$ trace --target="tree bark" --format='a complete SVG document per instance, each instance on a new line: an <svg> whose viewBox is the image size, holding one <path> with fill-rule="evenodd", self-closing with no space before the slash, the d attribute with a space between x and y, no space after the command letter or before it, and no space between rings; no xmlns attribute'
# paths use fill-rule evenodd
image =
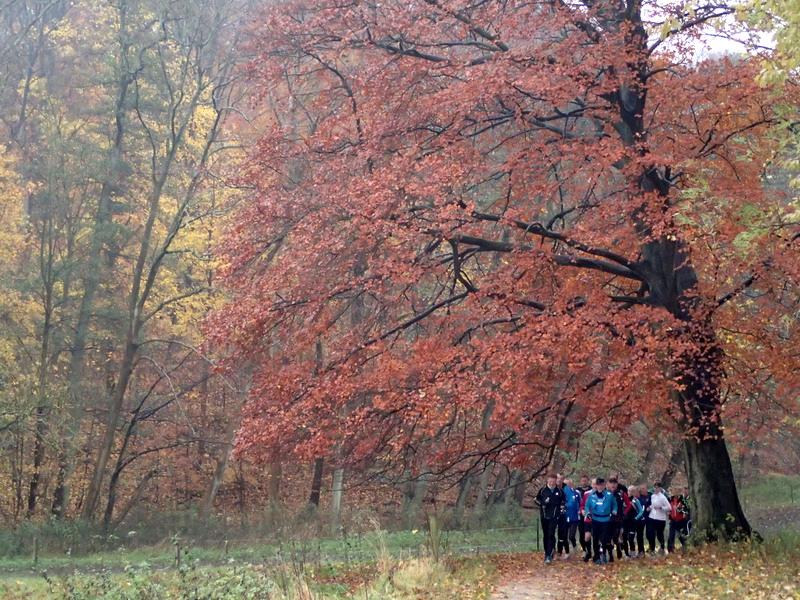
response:
<svg viewBox="0 0 800 600"><path fill-rule="evenodd" d="M704 539L732 538L750 535L751 529L741 509L721 423L720 408L720 384L722 377L722 351L716 341L711 319L713 307L706 305L697 288L698 278L687 243L680 236L680 231L666 223L667 231L655 233L645 214L633 214L641 241L641 258L635 266L646 285L649 304L666 310L683 324L674 334L683 345L682 353L668 359L672 379L680 391L665 399L680 408L678 423L683 432L689 481L695 504L693 519L696 532ZM669 207L674 182L669 177L669 166L649 162L648 147L640 142L648 138L645 121L649 76L654 68L654 60L648 51L648 35L642 19L640 5L633 10L626 8L614 17L631 24L624 41L633 58L626 66L628 81L623 81L617 90L606 97L616 105L618 116L614 128L629 154L620 167L628 169L635 158L643 161L636 175L630 176L629 182L647 199L642 206Z"/></svg>
<svg viewBox="0 0 800 600"><path fill-rule="evenodd" d="M94 299L100 284L102 251L108 236L108 224L111 219L110 203L113 190L117 187L122 162L121 155L122 143L126 132L124 110L131 81L129 74L123 72L118 81L119 88L115 108L115 135L109 163L109 172L100 192L95 220L93 227L89 257L84 282L84 289L71 350L69 378L67 397L69 408L65 430L64 447L59 458L59 469L51 512L57 518L64 518L69 504L70 487L84 407L83 390L87 343L90 322L94 308Z"/></svg>
<svg viewBox="0 0 800 600"><path fill-rule="evenodd" d="M344 469L340 467L335 469L333 476L331 502L330 517L331 535L336 536L340 535L341 515L341 509L343 493L344 477Z"/></svg>
<svg viewBox="0 0 800 600"><path fill-rule="evenodd" d="M461 527L464 521L464 513L471 494L473 479L472 475L467 475L460 481L459 492L453 515L453 521L454 527L459 528Z"/></svg>
<svg viewBox="0 0 800 600"><path fill-rule="evenodd" d="M269 479L267 491L268 499L269 504L274 507L279 507L281 503L281 498L280 493L282 474L282 463L280 459L275 458L269 468Z"/></svg>
<svg viewBox="0 0 800 600"><path fill-rule="evenodd" d="M737 491L731 462L725 442L723 438L699 440L689 438L684 441L684 448L689 479L694 531L699 532L701 540L734 539L750 537L753 532L742 510Z"/></svg>
<svg viewBox="0 0 800 600"><path fill-rule="evenodd" d="M310 506L319 507L321 491L324 466L324 458L316 458L314 465L314 472L312 478L311 491L308 502Z"/></svg>
<svg viewBox="0 0 800 600"><path fill-rule="evenodd" d="M416 526L421 507L429 485L429 478L424 474L419 476L406 482L403 500L402 515L402 526L406 529L410 529Z"/></svg>
<svg viewBox="0 0 800 600"><path fill-rule="evenodd" d="M683 444L679 444L668 459L668 465L660 477L660 481L664 489L668 489L669 488L676 473L677 473L682 462L684 462L685 454Z"/></svg>
<svg viewBox="0 0 800 600"><path fill-rule="evenodd" d="M481 475L477 495L470 519L470 525L474 528L478 527L483 523L487 498L487 494L489 482L491 475L491 465L487 465Z"/></svg>
<svg viewBox="0 0 800 600"><path fill-rule="evenodd" d="M229 463L230 458L234 445L235 434L240 422L239 419L231 417L228 422L226 428L224 442L216 459L215 471L204 495L201 503L198 509L198 515L200 519L205 519L209 517L217 494L221 486L224 475ZM270 482L270 486L274 485L271 477Z"/></svg>
<svg viewBox="0 0 800 600"><path fill-rule="evenodd" d="M198 510L198 515L200 519L207 519L210 514L217 494L222 483L223 478L229 462L233 447L233 443L225 443L221 449L216 459L216 465L214 473Z"/></svg>

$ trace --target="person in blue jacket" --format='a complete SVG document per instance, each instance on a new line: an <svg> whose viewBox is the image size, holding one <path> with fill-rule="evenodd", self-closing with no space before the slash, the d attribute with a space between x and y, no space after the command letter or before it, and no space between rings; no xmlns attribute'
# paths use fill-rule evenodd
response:
<svg viewBox="0 0 800 600"><path fill-rule="evenodd" d="M608 555L611 550L611 522L617 511L617 503L614 497L605 487L605 480L597 477L596 484L596 490L590 494L585 507L587 514L591 516L593 548L595 558L594 564L608 563Z"/></svg>
<svg viewBox="0 0 800 600"><path fill-rule="evenodd" d="M567 560L570 556L570 545L573 553L577 553L577 541L576 537L580 515L579 517L580 506L583 498L583 494L580 490L573 488L573 480L567 477L564 481L563 489L565 496L565 524L564 531L559 531L558 553L564 552L563 558Z"/></svg>
<svg viewBox="0 0 800 600"><path fill-rule="evenodd" d="M646 512L639 486L631 486L629 489L630 500L633 507L629 514L630 517L626 531L628 538L628 546L631 557L645 556L644 545L644 532L646 520Z"/></svg>

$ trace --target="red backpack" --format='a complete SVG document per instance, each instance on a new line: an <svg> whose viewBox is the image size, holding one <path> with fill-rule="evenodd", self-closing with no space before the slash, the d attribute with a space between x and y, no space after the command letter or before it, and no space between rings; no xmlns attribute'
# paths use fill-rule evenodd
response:
<svg viewBox="0 0 800 600"><path fill-rule="evenodd" d="M680 521L684 520L687 516L684 504L681 498L675 496L670 502L671 508L670 515L670 519L674 521Z"/></svg>

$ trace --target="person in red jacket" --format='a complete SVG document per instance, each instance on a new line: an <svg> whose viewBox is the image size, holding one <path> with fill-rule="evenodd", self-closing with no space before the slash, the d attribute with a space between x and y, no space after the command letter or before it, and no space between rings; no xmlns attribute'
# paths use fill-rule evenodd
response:
<svg viewBox="0 0 800 600"><path fill-rule="evenodd" d="M670 500L669 529L667 548L669 553L675 552L675 539L676 535L680 541L682 546L686 546L686 541L689 534L691 525L688 492L687 488L680 488L677 494L671 496Z"/></svg>

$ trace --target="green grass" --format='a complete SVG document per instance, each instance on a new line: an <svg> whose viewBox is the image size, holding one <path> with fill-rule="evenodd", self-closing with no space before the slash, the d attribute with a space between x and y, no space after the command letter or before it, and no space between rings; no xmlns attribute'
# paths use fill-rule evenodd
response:
<svg viewBox="0 0 800 600"><path fill-rule="evenodd" d="M800 508L800 476L771 475L747 480L741 487L740 498L745 509L750 508L782 508L794 506Z"/></svg>
<svg viewBox="0 0 800 600"><path fill-rule="evenodd" d="M290 561L305 565L350 564L371 561L382 551L397 559L425 556L428 551L428 535L424 530L392 532L373 531L340 539L321 539L255 542L247 543L230 542L226 549L224 543L198 547L181 541L181 564L273 563ZM36 569L57 572L66 570L121 569L129 565L146 563L155 568L164 568L175 565L176 546L170 542L157 545L131 549L120 547L115 550L76 556L46 553L46 546L36 565ZM463 532L455 531L441 533L442 553L463 556L503 552L522 552L536 550L537 531L535 527ZM28 570L34 567L31 555L0 557L0 575Z"/></svg>
<svg viewBox="0 0 800 600"><path fill-rule="evenodd" d="M151 600L341 600L348 598L371 600L467 600L488 597L490 577L488 561L476 559L435 562L428 557L399 560L380 560L374 563L371 571L352 566L338 570L328 568L325 573L317 573L298 564L264 565L191 566L178 569L154 569L148 566L130 567L122 571L107 571L43 577L20 576L0 581L0 597L4 600Z"/></svg>
<svg viewBox="0 0 800 600"><path fill-rule="evenodd" d="M464 598L478 594L476 582L485 580L489 554L537 551L537 521L528 526L480 531L444 531L441 535L441 551L456 568L430 568L428 534L423 530L389 532L372 530L335 539L314 538L310 528L295 539L273 539L267 533L225 543L224 527L216 540L174 535L164 528L161 542L141 546L143 539L156 539L155 532L110 537L98 545L114 548L74 556L63 551L67 541L88 533L80 523L47 525L41 527L60 527L50 548L46 538L35 569L30 551L22 542L37 535L36 526L29 524L13 534L0 532L7 540L0 547L0 598L7 600L27 598L42 600L96 598L143 600L165 594L164 598L183 598L181 588L191 576L195 588L212 590L206 597L224 599L212 589L213 581L237 578L261 593L269 586L277 586L288 599L313 600L345 598L357 579L370 600L381 598L422 598L425 586L452 590L464 586ZM639 562L619 567L619 579L612 584L626 589L625 597L649 598L651 589L690 582L706 594L719 594L728 580L749 591L759 572L768 586L790 585L790 577L800 578L791 566L800 544L800 477L771 476L747 481L740 490L748 514L759 512L768 539L762 545L745 546L744 562L735 561L743 546L720 549L715 559L703 550L668 557L665 561ZM143 578L161 581L166 588L154 591L144 586ZM175 568L176 541L181 545L181 570ZM65 585L72 585L74 594L64 595ZM473 557L471 574L464 557ZM135 595L120 595L126 589L136 591ZM773 517L771 528L762 515ZM301 587L288 589L291 580ZM714 568L715 561L725 568Z"/></svg>

